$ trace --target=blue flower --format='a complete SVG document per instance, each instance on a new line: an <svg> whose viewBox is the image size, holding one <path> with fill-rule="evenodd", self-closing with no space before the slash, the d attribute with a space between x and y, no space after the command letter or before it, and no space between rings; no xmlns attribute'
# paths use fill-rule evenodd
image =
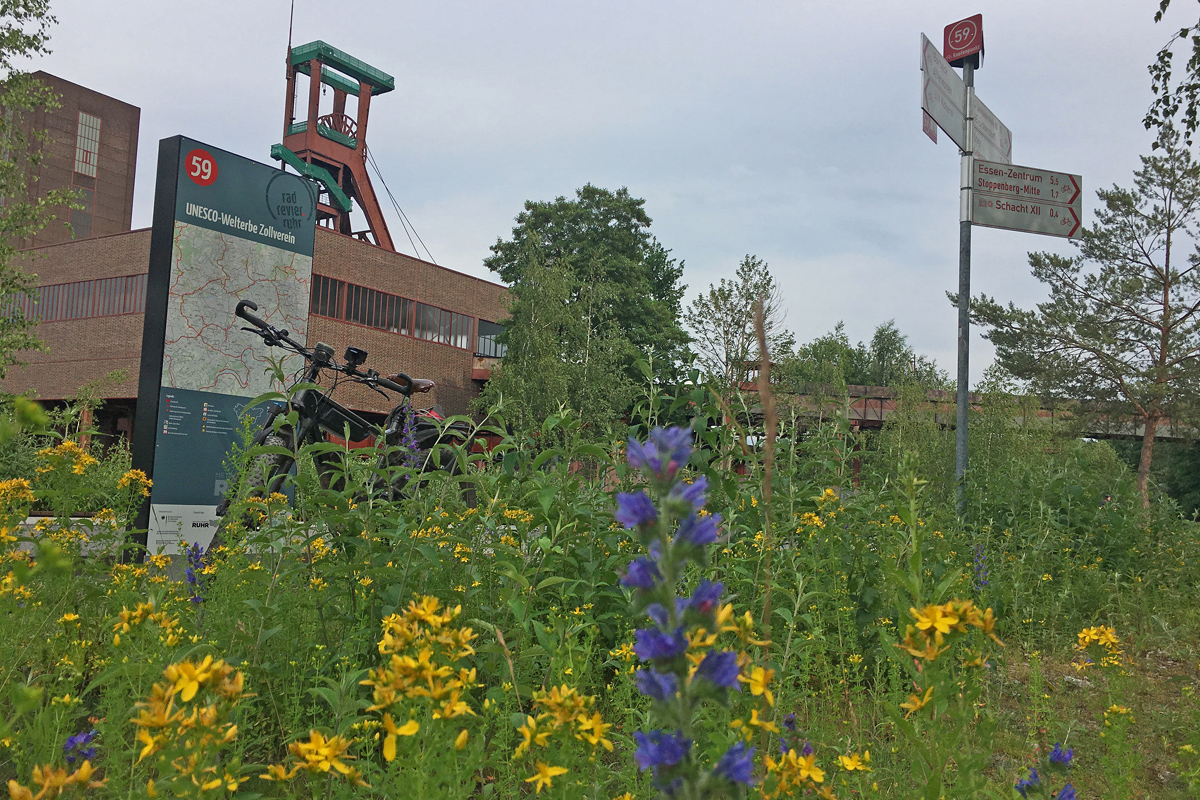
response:
<svg viewBox="0 0 1200 800"><path fill-rule="evenodd" d="M678 731L674 734L659 730L646 734L640 731L633 733L636 744L635 758L641 771L652 768L672 767L680 762L688 755L693 741L682 736L682 732Z"/></svg>
<svg viewBox="0 0 1200 800"><path fill-rule="evenodd" d="M717 527L721 520L720 514L701 517L693 513L680 524L675 539L676 543L699 547L703 547L716 541L717 535Z"/></svg>
<svg viewBox="0 0 1200 800"><path fill-rule="evenodd" d="M630 588L648 590L653 588L658 582L662 580L662 576L655 562L649 558L641 556L631 562L626 573L620 580L621 585Z"/></svg>
<svg viewBox="0 0 1200 800"><path fill-rule="evenodd" d="M700 613L706 615L710 614L716 609L723 591L723 584L719 582L713 583L706 578L701 580L691 597L687 602L687 606Z"/></svg>
<svg viewBox="0 0 1200 800"><path fill-rule="evenodd" d="M632 437L628 440L627 459L630 465L637 469L646 469L654 476L660 479L670 480L689 459L691 451L690 445L691 433L689 428L672 427L668 429L657 428L650 433L650 440L643 445Z"/></svg>
<svg viewBox="0 0 1200 800"><path fill-rule="evenodd" d="M668 633L654 629L638 629L635 633L635 639L634 652L642 661L667 660L675 658L681 655L687 650L688 641L683 632L683 626L678 626L673 633Z"/></svg>
<svg viewBox="0 0 1200 800"><path fill-rule="evenodd" d="M658 701L667 701L674 698L678 690L678 679L673 673L660 673L652 669L638 669L634 676L635 683L640 693Z"/></svg>
<svg viewBox="0 0 1200 800"><path fill-rule="evenodd" d="M785 729L794 732L796 729L796 714L793 712L783 716L782 723Z"/></svg>
<svg viewBox="0 0 1200 800"><path fill-rule="evenodd" d="M714 769L715 773L723 776L732 782L753 785L752 777L754 765L753 761L754 747L747 748L744 742L739 741L729 748L719 761Z"/></svg>
<svg viewBox="0 0 1200 800"><path fill-rule="evenodd" d="M801 755L805 757L811 755L814 751L810 743L807 739L801 751Z"/></svg>
<svg viewBox="0 0 1200 800"><path fill-rule="evenodd" d="M62 747L67 765L73 764L79 757L90 761L95 755L95 747L86 747L98 734L96 730L92 730L86 733L82 733L69 737Z"/></svg>
<svg viewBox="0 0 1200 800"><path fill-rule="evenodd" d="M1056 797L1056 800L1076 800L1076 793L1071 783L1066 783L1060 790Z"/></svg>
<svg viewBox="0 0 1200 800"><path fill-rule="evenodd" d="M661 603L653 603L647 609L647 613L651 620L661 628L666 628L669 623L669 615L667 610Z"/></svg>
<svg viewBox="0 0 1200 800"><path fill-rule="evenodd" d="M700 476L690 483L679 483L672 487L667 498L671 500L683 500L692 505L694 511L699 511L706 503L707 480L705 476Z"/></svg>
<svg viewBox="0 0 1200 800"><path fill-rule="evenodd" d="M652 524L657 518L657 511L649 497L642 490L634 493L618 493L617 498L618 507L614 517L626 528L633 528L644 525Z"/></svg>
<svg viewBox="0 0 1200 800"><path fill-rule="evenodd" d="M1065 751L1062 751L1061 744L1056 742L1052 751L1049 756L1049 761L1054 764L1058 764L1065 767L1070 767L1073 757L1073 748L1070 748Z"/></svg>
<svg viewBox="0 0 1200 800"><path fill-rule="evenodd" d="M720 687L740 691L738 678L739 672L736 653L729 651L709 651L701 662L697 670L697 676L702 677Z"/></svg>
<svg viewBox="0 0 1200 800"><path fill-rule="evenodd" d="M1040 779L1035 769L1031 769L1029 777L1026 779L1018 781L1015 785L1015 789L1023 798L1027 798L1029 790L1036 786L1040 786Z"/></svg>

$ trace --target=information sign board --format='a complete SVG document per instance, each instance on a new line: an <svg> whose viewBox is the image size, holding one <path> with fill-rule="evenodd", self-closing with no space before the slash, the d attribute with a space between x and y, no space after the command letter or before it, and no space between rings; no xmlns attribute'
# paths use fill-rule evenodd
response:
<svg viewBox="0 0 1200 800"><path fill-rule="evenodd" d="M978 14L945 27L943 53L945 59L951 66L958 67L962 66L965 59L976 54L982 54L984 47L982 28L982 14ZM978 68L980 58L975 64Z"/></svg>
<svg viewBox="0 0 1200 800"><path fill-rule="evenodd" d="M977 225L1072 238L1079 237L1082 217L1082 178L1078 175L973 159L970 166L971 210L970 221Z"/></svg>
<svg viewBox="0 0 1200 800"><path fill-rule="evenodd" d="M975 155L988 161L1010 164L1012 157L1012 133L973 92L970 101L972 120L972 148Z"/></svg>
<svg viewBox="0 0 1200 800"><path fill-rule="evenodd" d="M171 553L179 542L207 544L219 521L214 512L228 485L224 462L238 431L241 415L252 398L276 388L268 374L268 354L258 340L243 333L234 312L238 300L252 300L260 306L257 314L303 342L307 332L317 197L312 183L298 176L183 137L173 137L160 143L142 358L133 451L134 466L145 470L153 479L146 547Z"/></svg>
<svg viewBox="0 0 1200 800"><path fill-rule="evenodd" d="M949 64L936 47L925 35L921 33L922 109L928 113L942 130L962 149L966 149L965 129L966 113L966 89L962 79Z"/></svg>

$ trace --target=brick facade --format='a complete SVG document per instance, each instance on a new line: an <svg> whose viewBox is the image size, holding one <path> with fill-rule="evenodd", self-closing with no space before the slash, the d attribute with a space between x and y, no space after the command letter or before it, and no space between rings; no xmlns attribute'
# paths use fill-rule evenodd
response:
<svg viewBox="0 0 1200 800"><path fill-rule="evenodd" d="M49 350L22 354L29 366L12 368L0 387L9 392L31 391L45 400L59 400L73 397L83 384L101 379L117 368L127 370L127 379L105 388L104 397L130 399L136 396L144 314L139 313L40 324L35 331ZM345 235L317 228L313 273L368 287L485 320L498 321L505 319L505 287L401 254L390 252ZM419 407L439 403L447 413L465 413L483 383L472 379L473 351L314 315L310 320L308 343L327 342L339 356L348 344L369 351L366 365L386 374L399 371L438 382L435 391L416 399ZM122 234L68 242L27 251L28 271L37 273L40 286L147 272L149 257L150 229L142 229ZM386 413L393 405L383 397L357 385L338 390L339 401L361 411ZM472 326L471 344L473 349L478 323Z"/></svg>
<svg viewBox="0 0 1200 800"><path fill-rule="evenodd" d="M84 195L83 201L90 208L71 211L64 208L55 212L57 219L27 242L27 246L36 247L70 241L71 234L63 223L74 213L75 237L104 236L129 231L131 226L140 111L137 107L39 70L32 75L59 95L60 107L51 111L34 111L26 120L27 132L45 131L49 138L40 146L42 161L32 170L31 194L39 198L56 189L72 188ZM80 111L99 121L98 150L92 169L94 176L76 173L77 140L80 126ZM86 223L80 214L87 214Z"/></svg>

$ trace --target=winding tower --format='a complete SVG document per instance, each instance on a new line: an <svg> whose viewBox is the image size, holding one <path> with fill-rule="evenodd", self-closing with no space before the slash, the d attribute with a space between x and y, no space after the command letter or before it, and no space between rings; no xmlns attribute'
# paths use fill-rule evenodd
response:
<svg viewBox="0 0 1200 800"><path fill-rule="evenodd" d="M367 170L368 155L366 136L371 98L396 88L392 76L319 40L289 49L283 142L272 146L271 156L321 184L316 223L394 252L395 248ZM297 121L297 74L309 75L307 100L304 116ZM350 216L356 201L368 228L354 231ZM320 108L325 86L332 90L332 109L323 115ZM346 113L348 96L358 98L354 117Z"/></svg>

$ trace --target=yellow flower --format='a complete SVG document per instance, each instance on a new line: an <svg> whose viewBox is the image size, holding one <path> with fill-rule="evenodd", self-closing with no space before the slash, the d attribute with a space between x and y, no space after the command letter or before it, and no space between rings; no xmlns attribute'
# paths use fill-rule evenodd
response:
<svg viewBox="0 0 1200 800"><path fill-rule="evenodd" d="M332 769L348 777L353 769L343 762L342 758L353 758L345 755L351 743L348 739L338 736L326 737L318 731L311 729L309 740L293 742L289 746L289 750L304 769L311 773L327 773Z"/></svg>
<svg viewBox="0 0 1200 800"><path fill-rule="evenodd" d="M944 634L949 633L952 627L958 624L959 618L950 607L948 603L946 607L935 605L928 605L920 611L915 608L910 608L910 612L916 620L916 627L923 631L934 630L938 633Z"/></svg>
<svg viewBox="0 0 1200 800"><path fill-rule="evenodd" d="M459 751L463 750L466 746L468 742L468 733L467 729L463 729L456 738L455 743L455 749Z"/></svg>
<svg viewBox="0 0 1200 800"><path fill-rule="evenodd" d="M546 730L539 732L537 720L532 716L527 716L526 723L519 729L519 733L523 736L523 741L519 743L514 754L513 759L518 758L533 745L545 746L553 730Z"/></svg>
<svg viewBox="0 0 1200 800"><path fill-rule="evenodd" d="M853 771L857 770L867 772L871 771L869 764L870 757L869 750L866 750L861 758L856 752L848 756L838 756L838 762L844 771Z"/></svg>
<svg viewBox="0 0 1200 800"><path fill-rule="evenodd" d="M592 746L601 745L609 752L613 751L613 743L604 736L612 724L603 722L601 713L595 712L589 717L584 715L579 721L578 734L588 741Z"/></svg>
<svg viewBox="0 0 1200 800"><path fill-rule="evenodd" d="M815 753L808 754L810 755L797 757L798 771L798 776L800 780L809 779L814 783L821 783L824 779L824 771L815 765ZM796 751L790 751L791 754Z"/></svg>
<svg viewBox="0 0 1200 800"><path fill-rule="evenodd" d="M525 780L526 783L535 783L536 793L540 793L543 787L548 788L552 786L552 778L561 775L565 774L569 771L565 767L550 766L543 762L539 761L536 764L537 774Z"/></svg>
<svg viewBox="0 0 1200 800"><path fill-rule="evenodd" d="M763 696L769 706L773 707L774 703L773 695L769 688L769 684L774 675L774 671L770 669L765 669L760 666L755 666L750 671L748 678L743 678L739 675L739 679L749 684L752 695L757 696Z"/></svg>
<svg viewBox="0 0 1200 800"><path fill-rule="evenodd" d="M914 694L909 696L908 701L900 704L901 708L907 709L906 718L913 713L920 710L926 706L932 698L934 690L933 687L929 687L926 691L923 698L919 698Z"/></svg>
<svg viewBox="0 0 1200 800"><path fill-rule="evenodd" d="M385 759L390 763L396 756L396 737L401 736L410 736L417 733L420 726L417 721L411 719L402 726L397 727L391 715L385 712L383 719L383 725L388 734L385 738L383 752Z"/></svg>

